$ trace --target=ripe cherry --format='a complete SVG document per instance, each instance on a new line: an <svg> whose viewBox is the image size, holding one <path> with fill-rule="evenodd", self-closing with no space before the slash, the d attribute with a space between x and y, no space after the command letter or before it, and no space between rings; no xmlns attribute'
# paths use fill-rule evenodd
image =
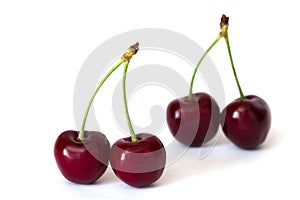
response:
<svg viewBox="0 0 300 200"><path fill-rule="evenodd" d="M108 157L110 148L110 144L106 138L102 133L93 131L85 131L85 139L82 141L78 139L78 131L68 130L59 135L57 139L55 144L54 153L58 167L65 178L72 182L84 184L89 184L94 182L98 180L102 175L106 171L108 163Z"/></svg>
<svg viewBox="0 0 300 200"><path fill-rule="evenodd" d="M165 149L161 141L155 136L149 133L145 133L135 134L133 129L128 110L126 95L126 76L129 63L131 58L138 50L138 42L136 45L132 46L132 50L128 52L126 57L123 57L125 64L123 76L123 91L123 100L125 109L125 113L128 125L130 131L131 137L122 138L115 142L112 147L110 153L110 162L113 170L117 177L129 185L135 187L144 187L149 185L153 183L159 179L163 173L166 161L166 154Z"/></svg>
<svg viewBox="0 0 300 200"><path fill-rule="evenodd" d="M167 109L167 122L170 130L175 139L185 145L197 147L210 140L216 135L219 125L219 108L215 100L209 95L205 93L196 93L191 97L193 98L185 97L173 100L168 106Z"/></svg>
<svg viewBox="0 0 300 200"><path fill-rule="evenodd" d="M144 187L149 185L153 183L158 180L161 176L163 172L166 161L166 153L163 145L161 141L155 136L151 134L145 133L136 134L137 141L132 143L131 137L124 138L120 139L114 143L111 149L110 160L111 165L116 176L129 185L136 187Z"/></svg>
<svg viewBox="0 0 300 200"><path fill-rule="evenodd" d="M242 100L239 98L227 105L225 109L223 110L222 115L223 130L225 134L233 143L242 148L247 149L253 149L257 147L265 141L268 132L270 127L271 121L271 117L270 110L266 102L261 98L257 96L253 95L248 95Z"/></svg>

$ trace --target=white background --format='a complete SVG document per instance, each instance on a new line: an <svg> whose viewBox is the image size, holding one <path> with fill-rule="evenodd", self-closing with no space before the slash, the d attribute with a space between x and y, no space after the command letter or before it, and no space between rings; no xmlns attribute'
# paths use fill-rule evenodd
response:
<svg viewBox="0 0 300 200"><path fill-rule="evenodd" d="M0 122L1 128L0 199L134 199L177 198L212 199L270 199L274 198L299 199L298 185L299 179L299 105L299 73L297 73L299 66L299 10L296 1L169 1L117 1L113 0L107 1L13 1L0 1ZM272 126L266 142L259 150L247 151L238 149L222 136L211 153L204 159L199 159L199 149L191 149L180 159L167 168L162 178L151 187L143 189L132 188L119 181L109 169L97 184L85 186L70 183L64 179L58 170L54 160L53 148L56 137L63 131L69 129L76 129L73 113L73 93L75 81L82 64L90 53L103 42L120 33L140 28L162 28L172 30L185 35L198 43L204 48L208 47L219 32L219 20L223 12L231 17L229 31L234 60L244 93L259 95L267 101L272 111ZM227 103L238 97L238 93L231 70L224 41L221 41L209 54L221 75L225 90ZM110 126L104 126L102 131L117 138L124 136L111 119ZM135 98L135 102L145 101L144 119L148 120L151 99L142 99L142 93ZM97 112L101 112L101 105L110 106L111 102L108 97L107 101L95 101ZM135 114L138 108L131 103L130 108L134 122L143 125ZM165 137L169 132L165 126L160 134ZM111 113L104 112L99 115L111 118ZM200 91L201 87L196 86L195 90ZM112 78L112 82L120 80Z"/></svg>

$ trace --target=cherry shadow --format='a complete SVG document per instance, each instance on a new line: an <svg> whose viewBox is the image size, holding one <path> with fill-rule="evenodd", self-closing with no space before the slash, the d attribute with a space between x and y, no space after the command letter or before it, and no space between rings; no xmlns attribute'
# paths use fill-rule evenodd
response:
<svg viewBox="0 0 300 200"><path fill-rule="evenodd" d="M185 154L179 159L171 165L167 166L163 175L159 181L158 180L157 186L162 186L176 183L192 177L206 175L209 173L213 173L219 170L223 170L234 166L237 164L250 162L265 154L273 148L275 148L280 145L281 142L284 141L284 136L281 132L274 129L271 129L267 138L265 142L258 148L254 150L248 150L242 149L237 147L228 140L223 134L219 136L217 143L215 143L213 147L208 144L200 148L189 148ZM211 148L208 155L203 157L200 152L201 152L201 148Z"/></svg>
<svg viewBox="0 0 300 200"><path fill-rule="evenodd" d="M115 183L119 181L120 181L115 175L111 167L109 166L111 165L109 165L106 172L105 172L101 178L96 181L93 185L99 185L108 184Z"/></svg>

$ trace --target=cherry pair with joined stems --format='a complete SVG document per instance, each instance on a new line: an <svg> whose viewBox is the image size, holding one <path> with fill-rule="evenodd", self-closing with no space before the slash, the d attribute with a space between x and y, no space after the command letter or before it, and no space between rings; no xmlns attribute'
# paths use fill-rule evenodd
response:
<svg viewBox="0 0 300 200"><path fill-rule="evenodd" d="M170 131L179 142L189 146L200 146L214 137L218 129L219 123L221 123L223 131L229 140L239 147L246 149L254 149L264 142L270 129L271 119L271 113L268 104L260 97L253 95L244 95L239 82L234 65L228 36L229 17L222 14L220 26L220 32L209 48L205 52L195 67L190 86L189 96L174 100L168 105L167 112L167 120ZM214 99L205 93L199 93L193 94L192 89L195 75L201 63L210 50L215 46L221 38L225 39L226 44L234 76L241 97L227 105L219 116L219 108Z"/></svg>
<svg viewBox="0 0 300 200"><path fill-rule="evenodd" d="M166 159L166 153L162 142L154 135L147 133L143 133L135 134L133 129L128 110L126 95L126 76L129 63L133 55L135 55L139 49L139 43L136 43L127 50L116 64L104 77L99 83L89 101L84 115L80 131L71 130L65 131L58 136L54 146L54 153L57 165L64 177L70 181L81 184L90 184L95 182L103 175L107 168L109 159L115 175L129 185L136 187L142 187L150 185L160 178L164 170ZM123 83L122 91L126 117L131 136L116 141L110 149L110 144L105 135L100 132L94 131L85 131L85 125L90 108L100 88L111 74L124 62Z"/></svg>

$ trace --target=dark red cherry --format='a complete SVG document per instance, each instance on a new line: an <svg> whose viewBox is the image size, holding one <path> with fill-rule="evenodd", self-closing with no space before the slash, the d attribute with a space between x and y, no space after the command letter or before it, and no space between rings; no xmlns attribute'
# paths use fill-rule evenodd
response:
<svg viewBox="0 0 300 200"><path fill-rule="evenodd" d="M244 100L237 99L228 105L226 107L222 112L222 125L223 131L228 138L232 142L239 147L246 149L254 149L264 142L267 136L271 123L271 113L269 107L265 101L261 98L257 96L251 95L247 95Z"/></svg>
<svg viewBox="0 0 300 200"><path fill-rule="evenodd" d="M109 142L106 137L102 133L93 131L85 131L85 138L82 142L78 138L79 131L69 130L60 134L55 143L54 150L55 159L58 166L61 172L65 178L72 182L83 184L89 184L94 182L100 178L107 168L110 146Z"/></svg>
<svg viewBox="0 0 300 200"><path fill-rule="evenodd" d="M110 162L113 170L117 177L129 185L135 187L144 187L149 185L153 183L159 179L163 173L166 161L166 154L165 149L161 141L154 135L146 133L140 133L136 135L137 141L132 143L131 137L124 138L120 139L114 143L111 149L110 154Z"/></svg>
<svg viewBox="0 0 300 200"><path fill-rule="evenodd" d="M168 105L167 110L167 123L172 134L176 140L185 145L190 146L194 146L198 147L212 139L216 134L218 130L219 124L220 111L219 107L214 99L209 95L205 93L195 93L192 98L186 97L174 100Z"/></svg>

